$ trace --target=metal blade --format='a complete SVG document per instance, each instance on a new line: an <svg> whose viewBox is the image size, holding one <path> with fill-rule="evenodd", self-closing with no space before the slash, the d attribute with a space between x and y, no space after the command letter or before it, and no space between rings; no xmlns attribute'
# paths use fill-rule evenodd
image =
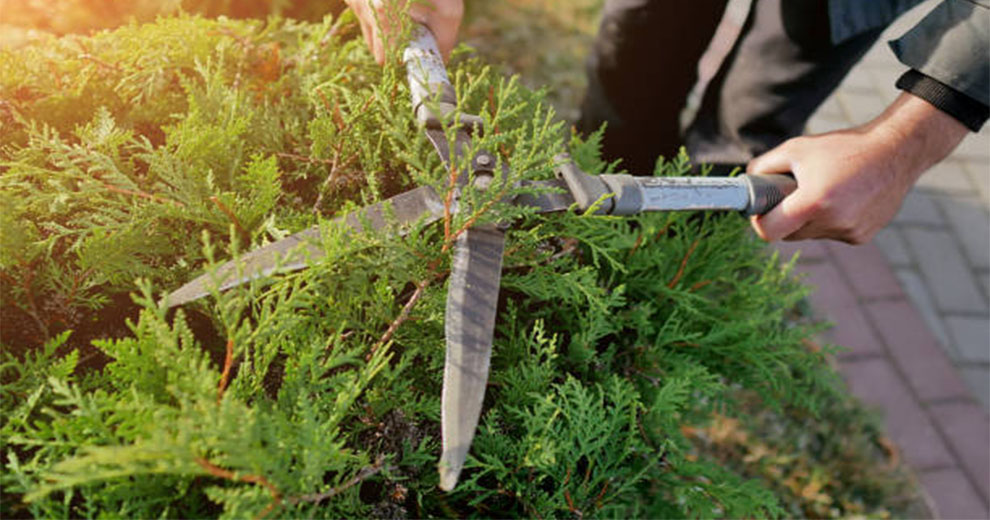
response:
<svg viewBox="0 0 990 520"><path fill-rule="evenodd" d="M520 187L535 187L543 189L535 193L528 193L519 195L511 202L515 205L520 206L534 207L538 209L538 213L549 213L566 211L575 203L575 199L564 180L559 179L540 181L521 181ZM545 188L553 188L548 190Z"/></svg>
<svg viewBox="0 0 990 520"><path fill-rule="evenodd" d="M452 266L445 314L446 356L442 395L441 425L442 431L442 453L439 465L441 489L449 491L456 485L479 421L488 375L497 306L505 235L493 225L480 225L468 229L457 239Z"/></svg>
<svg viewBox="0 0 990 520"><path fill-rule="evenodd" d="M168 306L177 306L208 295L213 286L222 291L260 277L267 276L277 271L288 272L305 268L309 259L317 259L325 256L319 226L315 226L273 243L269 244L222 265L213 273L204 274L181 287L168 296ZM431 186L423 186L395 196L333 220L331 225L344 225L349 232L361 232L366 224L370 230L380 230L392 222L402 226L398 231L401 235L408 231L408 225L422 220L425 225L443 217L444 203Z"/></svg>

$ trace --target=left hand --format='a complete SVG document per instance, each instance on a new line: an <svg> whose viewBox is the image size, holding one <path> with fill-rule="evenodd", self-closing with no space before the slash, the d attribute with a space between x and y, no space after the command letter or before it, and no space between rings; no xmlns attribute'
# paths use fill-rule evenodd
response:
<svg viewBox="0 0 990 520"><path fill-rule="evenodd" d="M770 213L752 219L753 228L766 241L826 238L854 244L866 243L894 217L907 193L923 172L947 155L962 139L968 131L962 124L920 98L904 93L881 116L867 124L849 129L813 136L794 138L750 162L746 171L763 174L793 172L799 187Z"/></svg>
<svg viewBox="0 0 990 520"><path fill-rule="evenodd" d="M463 0L344 0L354 12L359 22L368 47L379 64L384 62L387 48L393 44L400 31L396 25L398 15L405 14L415 21L430 27L445 62L448 58L457 41L457 35L464 11Z"/></svg>

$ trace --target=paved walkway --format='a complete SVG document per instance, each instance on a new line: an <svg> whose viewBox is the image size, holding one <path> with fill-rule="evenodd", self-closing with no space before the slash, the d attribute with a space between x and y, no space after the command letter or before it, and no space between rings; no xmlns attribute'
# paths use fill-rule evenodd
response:
<svg viewBox="0 0 990 520"><path fill-rule="evenodd" d="M836 324L825 339L851 349L838 357L838 366L853 392L865 402L883 411L888 433L917 474L933 515L948 519L990 519L990 379L990 124L982 133L970 135L950 157L928 172L911 192L897 217L870 245L855 247L825 242L806 242L779 246L786 254L801 250L798 268L817 289L810 299L820 316ZM884 42L901 34L935 5L930 0L898 21L809 122L808 133L818 133L862 123L879 114L899 93L892 85L903 70Z"/></svg>

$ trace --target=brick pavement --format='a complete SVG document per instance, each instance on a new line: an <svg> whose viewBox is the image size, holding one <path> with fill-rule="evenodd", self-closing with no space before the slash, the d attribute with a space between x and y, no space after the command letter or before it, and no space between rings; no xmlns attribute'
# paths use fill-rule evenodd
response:
<svg viewBox="0 0 990 520"><path fill-rule="evenodd" d="M822 241L775 244L785 257L800 253L796 270L815 290L809 298L819 317L835 325L822 339L847 348L835 362L853 394L882 413L887 431L915 473L933 517L948 519L990 519L990 333L990 124L982 132L968 137L950 156L926 173L907 198L895 220L868 245L856 247ZM928 0L893 24L809 121L806 133L821 133L865 123L877 115L900 94L893 84L904 71L885 43L906 31L937 3ZM702 91L730 49L752 0L730 0L729 8L699 68L699 83L689 99L684 119L689 119Z"/></svg>
<svg viewBox="0 0 990 520"><path fill-rule="evenodd" d="M933 515L942 518L990 518L990 372L990 125L979 134L970 135L955 152L925 175L909 195L896 218L870 245L854 247L835 243L813 242L777 245L785 255L801 251L797 269L816 290L810 298L819 316L836 324L824 339L850 349L838 356L838 367L855 395L883 413L888 433L916 472ZM901 18L859 64L809 122L808 133L821 133L865 122L878 114L898 93L892 85L904 69L887 49L886 40L899 36L935 4L931 0Z"/></svg>

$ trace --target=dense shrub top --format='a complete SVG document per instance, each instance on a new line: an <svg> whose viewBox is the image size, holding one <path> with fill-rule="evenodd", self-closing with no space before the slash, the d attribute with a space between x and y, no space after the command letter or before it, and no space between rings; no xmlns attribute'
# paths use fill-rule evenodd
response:
<svg viewBox="0 0 990 520"><path fill-rule="evenodd" d="M414 123L400 66L377 67L357 40L352 20L328 18L321 23L230 21L181 16L84 37L66 37L0 54L0 186L3 294L3 465L4 515L45 517L480 516L762 517L783 514L773 492L696 452L685 434L707 425L713 411L736 414L736 389L747 388L771 408L794 406L812 410L838 394L821 353L803 346L811 330L786 319L804 292L735 215L655 214L623 220L568 214L541 218L500 204L474 204L480 214L458 216L454 228L471 219L511 219L490 384L479 432L460 485L449 495L436 489L447 253L443 226L415 226L410 234L345 236L327 222L333 215L428 182L445 191L448 175ZM567 135L536 93L500 78L477 63L458 57L451 69L464 110L482 115L488 130L479 144L512 164L512 180L547 178ZM325 256L304 271L255 282L172 313L156 297L244 250L315 224L322 226ZM568 139L571 155L588 171L608 171L597 155L596 140ZM689 167L684 157L657 165L657 175L683 174ZM407 318L397 320L416 294ZM118 325L133 310L125 331Z"/></svg>

